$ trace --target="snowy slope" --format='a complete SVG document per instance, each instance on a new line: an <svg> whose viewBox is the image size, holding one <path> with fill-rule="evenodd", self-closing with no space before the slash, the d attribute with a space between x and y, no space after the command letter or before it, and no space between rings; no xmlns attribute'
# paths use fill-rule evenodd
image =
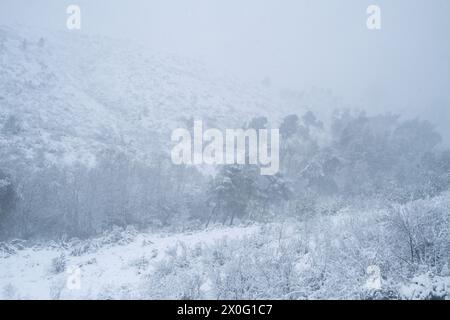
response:
<svg viewBox="0 0 450 320"><path fill-rule="evenodd" d="M316 263L323 257L321 242L322 234L312 236L307 250L302 250L302 236L297 228L302 226L290 223L286 225L281 224L227 227L216 227L208 230L170 234L166 233L139 233L133 230L115 230L95 239L81 241L73 239L67 242L25 245L16 241L8 244L0 243L0 299L177 299L181 298L200 299L272 298L317 299L358 299L377 296L367 291L366 282L369 276L355 272L360 264L364 265L364 256L359 260L352 260L347 251L340 253L337 261L339 268L329 270L324 278L321 265ZM385 298L389 296L402 299L429 299L433 297L450 298L450 273L440 275L423 272L409 279L403 277L382 279L382 289L378 293ZM315 281L315 275L321 280L320 286ZM291 289L285 292L287 284Z"/></svg>
<svg viewBox="0 0 450 320"><path fill-rule="evenodd" d="M83 36L72 33L51 33L23 28L0 27L0 149L3 162L29 161L29 166L38 159L42 162L69 165L80 162L89 165L95 164L95 154L109 148L121 150L145 160L157 149L170 148L170 130L185 125L191 118L204 120L209 126L226 127L237 127L257 115L267 116L271 119L278 119L285 113L282 109L284 104L263 86L249 86L230 79L221 78L208 74L201 64L166 54L157 54L151 50L125 41Z"/></svg>
<svg viewBox="0 0 450 320"><path fill-rule="evenodd" d="M219 239L239 239L255 232L259 227L253 226L244 228L236 227L213 229L192 233L167 234L137 233L128 231L116 232L105 237L78 243L70 242L63 244L48 244L44 246L27 247L12 254L0 256L0 300L9 298L32 299L50 299L107 298L107 293L114 292L113 298L121 298L120 294L131 294L125 298L143 297L142 286L146 281L146 277L153 272L156 263L167 256L170 248L177 248L177 244L190 247L212 245ZM81 273L80 289L67 287L67 282L74 267L78 267ZM53 271L53 259L59 259L63 254L65 258L65 270Z"/></svg>

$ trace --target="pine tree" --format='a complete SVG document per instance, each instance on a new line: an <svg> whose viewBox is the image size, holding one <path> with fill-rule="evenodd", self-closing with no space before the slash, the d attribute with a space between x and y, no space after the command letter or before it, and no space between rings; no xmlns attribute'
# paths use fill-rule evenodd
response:
<svg viewBox="0 0 450 320"><path fill-rule="evenodd" d="M9 176L4 173L0 169L0 226L1 234L6 234L7 230L6 231L4 225L9 218L11 214L15 208L18 198L15 189L11 180Z"/></svg>

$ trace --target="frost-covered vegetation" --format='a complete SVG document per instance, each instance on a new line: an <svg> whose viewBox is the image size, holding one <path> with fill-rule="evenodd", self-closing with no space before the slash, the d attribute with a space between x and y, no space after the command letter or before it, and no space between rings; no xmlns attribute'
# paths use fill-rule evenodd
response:
<svg viewBox="0 0 450 320"><path fill-rule="evenodd" d="M95 239L42 242L10 242L1 246L2 272L0 276L1 298L8 299L48 298L75 299L256 299L449 299L450 273L448 262L449 244L447 240L450 227L449 221L437 221L446 217L450 204L448 195L434 199L417 201L394 208L366 211L347 208L333 214L306 218L300 221L290 219L273 223L234 227L215 226L203 231L170 233L141 233L132 228L116 228ZM376 266L380 269L381 287L376 289L367 285L370 278L368 266ZM68 287L69 269L74 267L80 270L80 287L75 290Z"/></svg>
<svg viewBox="0 0 450 320"><path fill-rule="evenodd" d="M336 216L310 220L300 224L278 224L261 227L256 233L238 240L224 239L217 241L212 245L187 247L181 243L169 251L168 257L156 264L155 269L149 276L149 284L144 294L150 298L160 298L164 297L196 299L200 298L223 299L418 299L442 299L449 298L450 275L446 261L439 261L414 263L412 258L408 256L410 250L407 237L390 232L390 213L379 213L369 218L365 216L354 217L355 212L346 212ZM382 279L380 289L369 288L366 284L368 280L367 267L373 265L380 266ZM441 251L448 250L448 243L442 243ZM393 248L391 241L396 241L399 245ZM420 249L416 248L419 260ZM421 237L417 232L414 237ZM440 253L429 253L434 256ZM429 223L424 229L433 224Z"/></svg>
<svg viewBox="0 0 450 320"><path fill-rule="evenodd" d="M214 82L195 75L199 71L174 61L136 55L137 50L106 50L111 43L100 44L92 39L74 39L87 51L66 65L62 62L71 51L54 41L26 41L9 30L0 30L0 240L0 289L3 298L107 298L318 299L440 299L449 297L450 237L450 151L440 144L440 135L429 122L387 114L376 115L342 109L327 114L295 106L280 113L283 100L267 100L264 95L228 83ZM202 118L206 127L279 128L281 136L280 171L276 176L261 176L256 166L229 165L212 168L173 165L170 159L170 128L181 126L190 128L195 116ZM81 290L70 290L66 285L68 268L78 266L83 274ZM374 266L380 270L381 286L378 290L365 285L369 277L368 268ZM247 104L250 111L241 112L239 107ZM330 103L328 110L337 107Z"/></svg>
<svg viewBox="0 0 450 320"><path fill-rule="evenodd" d="M302 116L290 115L282 119L280 126L281 138L280 173L274 176L261 176L257 167L252 165L229 165L217 167L214 175L206 174L195 167L174 166L168 157L160 156L144 164L118 151L98 155L96 167L68 167L44 166L38 169L14 171L14 167L5 167L0 174L1 223L2 239L14 238L35 239L84 238L97 235L113 226L144 228L167 228L200 227L219 222L232 225L237 222L255 221L262 222L286 218L302 219L315 216L330 215L348 206L368 208L379 207L394 208L414 201L438 196L450 187L450 152L439 147L440 136L429 123L417 120L402 121L393 116L369 116L345 112L335 113L328 127L318 120L311 111ZM259 128L271 126L265 117L257 117L242 126Z"/></svg>

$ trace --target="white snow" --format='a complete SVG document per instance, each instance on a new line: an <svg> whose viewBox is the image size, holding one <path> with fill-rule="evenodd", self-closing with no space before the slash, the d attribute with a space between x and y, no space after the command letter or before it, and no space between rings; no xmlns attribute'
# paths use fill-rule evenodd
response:
<svg viewBox="0 0 450 320"><path fill-rule="evenodd" d="M173 234L161 234L141 233L133 237L132 241L126 244L107 244L94 251L78 256L71 255L72 246L65 249L61 247L49 248L27 248L9 256L0 258L0 299L14 298L27 299L57 299L100 298L107 292L112 290L117 292L127 287L138 295L139 287L145 279L145 275L151 272L154 263L164 258L168 249L179 243L192 247L198 244L212 244L216 241L224 238L237 239L253 233L257 230L257 225L249 227L229 227L215 228L197 232ZM81 271L80 289L68 289L67 282L74 266ZM62 255L66 257L66 271L55 275L51 270L52 260ZM144 269L139 267L139 261L150 261L150 265Z"/></svg>

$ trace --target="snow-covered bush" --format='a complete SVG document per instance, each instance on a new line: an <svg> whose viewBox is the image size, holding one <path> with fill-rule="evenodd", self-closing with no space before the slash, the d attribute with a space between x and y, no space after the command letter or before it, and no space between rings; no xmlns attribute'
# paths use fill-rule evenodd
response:
<svg viewBox="0 0 450 320"><path fill-rule="evenodd" d="M17 290L11 283L7 283L2 289L3 289L3 298L6 300L12 300L17 299Z"/></svg>
<svg viewBox="0 0 450 320"><path fill-rule="evenodd" d="M66 270L67 262L66 256L64 254L60 254L60 255L52 259L50 267L50 272L53 274L58 274L63 272Z"/></svg>
<svg viewBox="0 0 450 320"><path fill-rule="evenodd" d="M391 246L396 255L405 260L409 261L415 271L425 266L429 269L439 274L444 267L449 263L450 253L450 197L446 195L424 200L418 200L407 203L403 205L394 205L387 215L388 231L392 242Z"/></svg>
<svg viewBox="0 0 450 320"><path fill-rule="evenodd" d="M9 243L7 242L0 242L0 257L7 257L15 253L16 253L16 248Z"/></svg>
<svg viewBox="0 0 450 320"><path fill-rule="evenodd" d="M145 270L149 267L150 263L149 259L147 258L143 255L143 256L131 261L130 264L131 267L136 268L136 269L139 274Z"/></svg>
<svg viewBox="0 0 450 320"><path fill-rule="evenodd" d="M207 249L207 254L203 259L204 268L207 270L213 296L219 299L258 299L282 297L288 297L299 290L298 283L299 276L296 266L300 255L299 246L296 241L287 241L280 236L279 230L271 228L264 228L261 233L237 240L229 240L223 239Z"/></svg>
<svg viewBox="0 0 450 320"><path fill-rule="evenodd" d="M428 273L419 275L410 280L408 284L403 285L400 289L401 294L403 299L412 300L446 300L450 299L450 277L442 277L434 275Z"/></svg>
<svg viewBox="0 0 450 320"><path fill-rule="evenodd" d="M205 280L203 273L198 267L199 257L194 246L193 250L188 248L182 243L178 243L167 251L166 258L155 263L152 271L147 277L143 290L144 297L154 299L199 299L204 298L204 293L201 288Z"/></svg>
<svg viewBox="0 0 450 320"><path fill-rule="evenodd" d="M70 247L70 255L73 256L81 256L85 254L94 252L99 249L102 245L101 241L97 239L88 239L88 240L73 242L71 246Z"/></svg>

